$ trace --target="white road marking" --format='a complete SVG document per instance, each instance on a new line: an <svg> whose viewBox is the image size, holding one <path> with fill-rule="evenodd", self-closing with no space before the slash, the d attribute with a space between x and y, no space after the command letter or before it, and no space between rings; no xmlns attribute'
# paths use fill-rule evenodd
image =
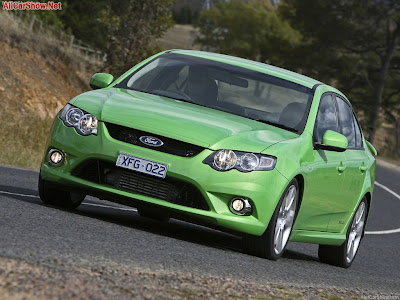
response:
<svg viewBox="0 0 400 300"><path fill-rule="evenodd" d="M400 228L396 228L398 229L387 230L379 231L366 231L365 234L374 235L388 234L395 233L400 233ZM400 200L400 195L390 189L386 186L375 181L375 185L383 189L394 196L398 199Z"/></svg>
<svg viewBox="0 0 400 300"><path fill-rule="evenodd" d="M3 191L0 191L0 194L12 195L21 196L35 198L39 198L39 197L35 195L23 194L16 193Z"/></svg>
<svg viewBox="0 0 400 300"><path fill-rule="evenodd" d="M377 231L367 231L364 233L368 234L375 235L385 234L396 233L400 233L400 228L391 230Z"/></svg>
<svg viewBox="0 0 400 300"><path fill-rule="evenodd" d="M108 208L125 211L137 211L137 209L131 208L127 208L117 207L105 205L89 203L81 203L84 205L97 207ZM387 234L396 233L400 233L400 228L396 228L398 229L385 230L381 231L366 231L365 234L374 235ZM375 181L375 185L383 189L391 194L400 200L400 195L390 189L384 185L379 183ZM12 195L28 197L35 198L39 198L39 196L27 194L13 193L15 192L0 191L0 194Z"/></svg>
<svg viewBox="0 0 400 300"><path fill-rule="evenodd" d="M111 206L105 205L96 204L90 203L84 203L86 202L82 203L82 204L90 206L100 207L105 208L110 208L119 210L128 211L137 211L137 209L133 208L124 208Z"/></svg>
<svg viewBox="0 0 400 300"><path fill-rule="evenodd" d="M394 196L398 199L400 200L400 195L395 192L384 185L379 183L375 181L375 185L376 185L381 188L385 190Z"/></svg>

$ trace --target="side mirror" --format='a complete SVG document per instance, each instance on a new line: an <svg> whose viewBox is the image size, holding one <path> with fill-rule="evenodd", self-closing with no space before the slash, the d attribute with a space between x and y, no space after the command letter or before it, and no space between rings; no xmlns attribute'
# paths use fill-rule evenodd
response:
<svg viewBox="0 0 400 300"><path fill-rule="evenodd" d="M342 152L346 150L348 145L348 141L346 137L345 136L341 134L331 130L327 130L324 134L322 139L322 143L320 145L319 143L315 145L315 149L319 149L331 151Z"/></svg>
<svg viewBox="0 0 400 300"><path fill-rule="evenodd" d="M97 89L104 88L108 86L112 83L114 78L113 77L111 74L105 73L95 73L91 78L89 83L91 88L93 89Z"/></svg>
<svg viewBox="0 0 400 300"><path fill-rule="evenodd" d="M377 151L373 145L368 141L366 141L367 146L371 152L374 156L377 156Z"/></svg>

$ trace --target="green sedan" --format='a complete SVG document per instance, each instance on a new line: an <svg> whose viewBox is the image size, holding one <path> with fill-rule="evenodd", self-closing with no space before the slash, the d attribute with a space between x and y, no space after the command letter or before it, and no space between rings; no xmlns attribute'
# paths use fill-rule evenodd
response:
<svg viewBox="0 0 400 300"><path fill-rule="evenodd" d="M364 137L349 100L337 89L299 74L261 63L219 54L185 50L170 50L158 54L138 64L115 81L111 74L97 73L91 79L90 84L93 89L74 98L61 110L55 119L46 148L39 178L40 197L45 203L71 209L78 208L86 194L136 208L141 216L166 221L170 218L176 218L222 230L242 236L246 253L275 260L282 256L289 240L294 241L319 244L319 257L321 261L348 268L353 261L364 233L372 199L376 165L376 150Z"/></svg>

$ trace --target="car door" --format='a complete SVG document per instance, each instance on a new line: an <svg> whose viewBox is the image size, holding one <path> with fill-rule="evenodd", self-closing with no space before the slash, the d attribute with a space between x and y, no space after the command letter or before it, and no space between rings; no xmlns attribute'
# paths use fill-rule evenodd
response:
<svg viewBox="0 0 400 300"><path fill-rule="evenodd" d="M308 161L303 163L303 169L305 172L305 187L301 207L296 220L296 227L293 229L320 231L327 231L328 225L336 204L341 195L344 176L343 172L338 170L339 166L343 165L345 158L344 152L338 152L319 149L320 150L313 149L312 156ZM314 133L314 143L321 143L323 135L327 130L331 130L339 132L339 126L337 116L337 110L334 99L331 94L324 94L321 99L317 115Z"/></svg>
<svg viewBox="0 0 400 300"><path fill-rule="evenodd" d="M344 99L338 96L335 96L337 104L340 133L347 137L348 141L348 148L344 153L345 157L345 161L344 165L345 169L344 175L345 175L342 192L342 197L338 198L335 206L335 210L329 223L328 231L333 232L340 232L350 217L353 210L361 196L362 188L365 179L367 167L367 158L363 144L361 132L360 128L350 104Z"/></svg>

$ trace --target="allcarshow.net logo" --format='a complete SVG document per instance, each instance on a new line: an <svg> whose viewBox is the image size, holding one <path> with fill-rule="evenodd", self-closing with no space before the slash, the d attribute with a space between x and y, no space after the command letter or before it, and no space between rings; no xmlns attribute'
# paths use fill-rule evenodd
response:
<svg viewBox="0 0 400 300"><path fill-rule="evenodd" d="M28 1L24 2L18 1L3 1L2 4L2 9L5 10L62 10L62 3L60 2L55 2L51 1L43 3L41 2L36 2Z"/></svg>

